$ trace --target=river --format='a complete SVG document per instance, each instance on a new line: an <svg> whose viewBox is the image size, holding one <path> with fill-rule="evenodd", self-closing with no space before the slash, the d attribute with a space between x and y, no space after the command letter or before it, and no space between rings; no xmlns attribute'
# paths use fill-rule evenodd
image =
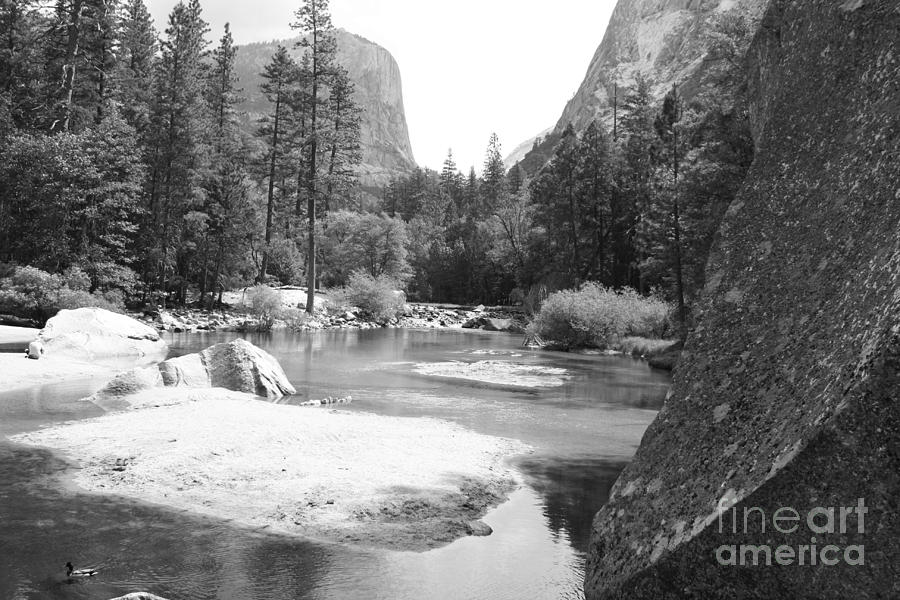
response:
<svg viewBox="0 0 900 600"><path fill-rule="evenodd" d="M534 448L534 453L512 459L525 484L509 500L483 518L495 531L490 537L462 539L440 549L419 553L364 549L253 532L232 523L114 497L87 495L72 489L64 476L76 467L50 452L9 443L6 436L59 422L99 415L101 410L80 400L103 384L103 380L69 382L0 395L0 600L81 598L103 600L131 591L150 591L173 600L228 599L240 600L365 598L370 599L538 599L581 598L584 560L593 513L603 504L616 477L632 455L668 391L669 376L631 358L532 351L520 348L521 336L470 331L395 329L306 333L279 332L243 336L276 356L299 392L293 401L352 395L353 403L340 409L409 417L436 417L458 423L477 432L522 440ZM432 377L415 372L415 363L471 362L487 360L563 368L568 377L561 387L535 389ZM239 335L231 333L169 334L170 356L192 352ZM63 566L68 561L101 566L101 576L73 584L66 583Z"/></svg>

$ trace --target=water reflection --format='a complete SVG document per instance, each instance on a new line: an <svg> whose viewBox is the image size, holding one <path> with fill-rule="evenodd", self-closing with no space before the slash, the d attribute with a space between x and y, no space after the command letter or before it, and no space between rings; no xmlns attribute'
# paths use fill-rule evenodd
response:
<svg viewBox="0 0 900 600"><path fill-rule="evenodd" d="M534 454L515 460L526 485L484 519L495 529L491 537L464 539L428 553L408 553L361 549L275 536L231 523L112 497L87 495L64 487L56 476L74 467L47 451L0 443L0 599L109 598L140 589L174 599L369 598L401 599L436 598L580 598L584 556L593 514L606 499L618 472L628 460L668 390L668 376L629 359L522 351L520 337L476 332L379 330L343 332L251 334L249 339L275 355L300 393L299 400L353 394L350 410L411 417L433 417L451 420L482 433L520 439L536 448ZM51 423L101 414L98 408L81 400L103 382L90 380L0 394L0 434L7 435ZM421 377L410 370L414 362L505 360L567 369L568 379L562 388L534 390ZM190 353L238 334L171 335L172 355ZM81 565L100 564L101 576L72 585L65 583L61 567L68 559Z"/></svg>

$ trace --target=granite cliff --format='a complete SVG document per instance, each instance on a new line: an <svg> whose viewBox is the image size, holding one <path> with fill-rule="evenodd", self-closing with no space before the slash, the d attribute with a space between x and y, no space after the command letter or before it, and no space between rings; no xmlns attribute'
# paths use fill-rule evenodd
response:
<svg viewBox="0 0 900 600"><path fill-rule="evenodd" d="M660 100L677 83L688 98L702 81L705 73L706 37L711 22L717 14L729 11L742 11L755 26L767 0L618 0L602 40L590 63L584 79L550 134L544 137L545 142L528 153L522 163L530 165L529 172L539 168L549 159L561 134L570 122L579 133L594 120L604 121L611 130L614 101L618 85L618 100L621 105L624 89L634 84L636 75L641 74L652 82L654 95Z"/></svg>
<svg viewBox="0 0 900 600"><path fill-rule="evenodd" d="M395 175L407 174L416 167L405 116L400 69L392 55L384 48L366 39L343 30L337 30L338 62L347 68L356 87L356 100L363 109L361 129L361 142L363 158L359 171L363 186L383 186ZM298 59L303 50L295 47L297 39L242 45L237 52L236 68L246 100L241 107L254 120L268 110L268 104L259 90L260 74L279 46L283 45Z"/></svg>
<svg viewBox="0 0 900 600"><path fill-rule="evenodd" d="M771 0L749 54L750 92L757 155L743 189L727 214L707 268L707 284L697 326L688 339L670 397L594 522L585 582L587 599L736 598L900 598L900 415L900 323L900 36L900 0Z"/></svg>

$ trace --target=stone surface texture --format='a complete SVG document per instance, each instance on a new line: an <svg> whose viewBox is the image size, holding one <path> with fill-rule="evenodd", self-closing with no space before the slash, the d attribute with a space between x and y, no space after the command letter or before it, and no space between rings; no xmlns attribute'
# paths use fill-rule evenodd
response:
<svg viewBox="0 0 900 600"><path fill-rule="evenodd" d="M608 503L595 517L586 573L587 599L744 598L900 598L900 316L900 3L896 0L772 0L750 52L751 97L757 156L743 189L726 216L707 270L707 283L698 327L689 337L669 399L644 438L633 463L621 474ZM843 557L836 566L812 564L783 566L722 566L714 554L723 545L801 546L816 543L818 547L864 545L865 565L849 566ZM857 515L849 515L846 532L816 534L805 521L812 509L856 506L861 498L868 509L861 529ZM793 507L803 519L792 534L774 530L772 516L781 507ZM769 518L764 532L758 511L744 525L743 510L756 507Z"/></svg>
<svg viewBox="0 0 900 600"><path fill-rule="evenodd" d="M82 360L91 360L118 357L134 357L150 360L158 360L164 358L168 349L156 330L128 316L97 308L81 308L74 310L61 310L57 315L50 319L37 338L42 342L46 355L63 355Z"/></svg>
<svg viewBox="0 0 900 600"><path fill-rule="evenodd" d="M338 48L337 62L347 69L355 86L355 99L362 109L361 136L362 163L359 168L361 183L366 186L386 186L394 175L406 175L416 167L408 130L403 99L401 73L398 64L388 50L362 37L340 29L336 33ZM299 59L304 49L295 47L297 39L245 45L239 48L236 60L236 70L239 75L246 100L241 106L253 120L271 109L259 90L260 74L275 52L279 44L285 46L293 56Z"/></svg>
<svg viewBox="0 0 900 600"><path fill-rule="evenodd" d="M269 354L242 338L231 342L218 344L200 352L170 359L154 366L129 370L119 374L90 399L106 409L122 408L124 399L140 392L159 387L182 388L223 388L233 391L253 394L271 400L276 400L296 393L277 360Z"/></svg>
<svg viewBox="0 0 900 600"><path fill-rule="evenodd" d="M571 122L579 132L585 129L593 120L612 118L614 87L618 83L620 93L619 102L621 107L623 88L634 84L636 74L641 73L653 83L655 95L661 99L671 88L673 83L684 85L703 72L706 47L705 37L708 22L716 13L729 10L742 10L755 17L759 16L767 0L619 0L601 42L590 64L584 80L576 93L566 106L555 128L560 132Z"/></svg>

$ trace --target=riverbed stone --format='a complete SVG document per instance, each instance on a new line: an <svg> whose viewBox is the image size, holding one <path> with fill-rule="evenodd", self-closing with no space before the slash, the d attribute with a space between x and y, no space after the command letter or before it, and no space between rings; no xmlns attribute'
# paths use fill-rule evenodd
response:
<svg viewBox="0 0 900 600"><path fill-rule="evenodd" d="M900 386L900 203L896 194L900 173L900 12L895 1L848 2L772 0L750 52L750 90L756 157L743 189L723 223L709 262L707 287L675 376L673 391L643 439L633 463L624 470L594 523L587 562L585 589L587 600L646 599L900 598ZM796 511L798 520L774 524L779 510ZM837 522L827 520L833 507Z"/></svg>
<svg viewBox="0 0 900 600"><path fill-rule="evenodd" d="M62 310L50 320L39 334L39 339L43 344L46 355L67 356L81 360L91 360L115 357L134 357L148 361L155 361L164 358L168 349L166 343L160 337L156 330L130 317L98 308L82 308L74 310Z"/></svg>
<svg viewBox="0 0 900 600"><path fill-rule="evenodd" d="M200 352L170 359L154 366L129 370L119 374L91 398L96 404L109 409L122 407L120 401L139 392L161 387L202 389L215 387L252 394L272 400L297 393L276 359L266 352L243 339L239 339L231 342L215 345Z"/></svg>

